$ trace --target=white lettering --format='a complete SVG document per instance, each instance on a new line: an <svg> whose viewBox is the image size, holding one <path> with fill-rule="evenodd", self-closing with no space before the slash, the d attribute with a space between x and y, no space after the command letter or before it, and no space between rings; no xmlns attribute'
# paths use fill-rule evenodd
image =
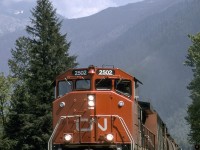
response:
<svg viewBox="0 0 200 150"><path fill-rule="evenodd" d="M106 131L107 129L107 118L104 118L104 127L102 126L98 123L98 126L102 131Z"/></svg>
<svg viewBox="0 0 200 150"><path fill-rule="evenodd" d="M94 119L92 117L89 121L88 118L82 118L81 117L80 122L79 124L79 119L76 120L76 130L79 131L85 132L89 132L93 130L94 123ZM98 128L103 131L106 131L108 127L107 122L107 118L104 118L104 122L102 127L102 125L98 123ZM84 122L89 123L89 127L88 128L84 128L80 127L81 121L83 123Z"/></svg>
<svg viewBox="0 0 200 150"><path fill-rule="evenodd" d="M98 75L114 75L114 74L113 70L99 70L98 73Z"/></svg>
<svg viewBox="0 0 200 150"><path fill-rule="evenodd" d="M77 131L81 131L86 132L94 130L93 129L93 123L91 121L89 122L90 124L88 128L80 128L79 125L80 123L79 124L79 119L77 119L76 122L76 129ZM88 122L88 118L81 118L80 121L81 122Z"/></svg>

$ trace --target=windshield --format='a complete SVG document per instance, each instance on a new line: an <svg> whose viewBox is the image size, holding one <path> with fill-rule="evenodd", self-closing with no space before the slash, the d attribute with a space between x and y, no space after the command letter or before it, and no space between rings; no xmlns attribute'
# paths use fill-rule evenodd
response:
<svg viewBox="0 0 200 150"><path fill-rule="evenodd" d="M76 82L75 86L76 84L75 89L78 90L86 90L90 89L90 80L88 79L84 79L82 80L76 80Z"/></svg>
<svg viewBox="0 0 200 150"><path fill-rule="evenodd" d="M98 79L95 81L95 85L97 90L111 90L112 86L112 80L110 79L106 79L102 78L104 79Z"/></svg>
<svg viewBox="0 0 200 150"><path fill-rule="evenodd" d="M131 92L131 81L130 80L118 79L116 80L115 81L115 89L117 93L122 94L126 96L130 97L132 93Z"/></svg>
<svg viewBox="0 0 200 150"><path fill-rule="evenodd" d="M67 81L63 80L65 81L59 81L58 84L58 96L60 97L67 93L71 92L72 90L72 81Z"/></svg>

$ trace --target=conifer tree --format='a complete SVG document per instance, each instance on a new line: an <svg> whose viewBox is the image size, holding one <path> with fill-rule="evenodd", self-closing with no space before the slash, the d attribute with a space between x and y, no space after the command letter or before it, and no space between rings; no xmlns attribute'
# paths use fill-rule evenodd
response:
<svg viewBox="0 0 200 150"><path fill-rule="evenodd" d="M9 76L6 77L3 73L0 73L0 149L2 149L1 147L5 148L4 147L3 143L5 143L4 139L3 141L4 130L7 124L8 119L7 115L8 117L9 110L11 106L10 104L11 102L11 96L13 92L13 88L12 88L15 81L15 78L13 78Z"/></svg>
<svg viewBox="0 0 200 150"><path fill-rule="evenodd" d="M191 67L193 72L193 78L189 85L188 84L188 89L189 89L191 93L190 97L192 101L192 102L188 107L188 114L186 118L186 119L190 126L190 130L189 137L191 143L196 144L200 144L200 33L196 34L198 35L189 35L190 40L191 38L192 44L189 48L186 62L186 65Z"/></svg>
<svg viewBox="0 0 200 150"><path fill-rule="evenodd" d="M52 126L51 111L51 104L54 97L54 88L52 84L56 76L67 69L72 68L77 66L76 60L76 56L70 56L69 53L70 42L67 42L66 35L60 34L61 24L62 22L56 17L56 11L49 0L37 0L36 7L32 11L31 25L27 26L26 30L29 36L19 38L16 42L16 49L12 51L12 59L8 62L14 77L15 75L19 80L15 86L15 90L13 95L12 108L9 116L9 120L5 129L6 134L5 139L5 145L12 145L7 147L7 149L41 149L39 150L47 149L47 143L52 131L51 126ZM16 126L16 131L13 130Z"/></svg>
<svg viewBox="0 0 200 150"><path fill-rule="evenodd" d="M21 38L17 39L15 45L16 45L15 50L11 50L12 55L12 59L10 60L9 61L9 65L13 74L13 76L16 80L16 81L13 88L14 89L13 94L11 98L10 105L11 109L9 110L8 119L9 119L4 127L4 132L5 134L2 140L0 145L0 149L7 150L7 149L11 149L19 147L18 149L22 148L23 142L24 133L20 131L25 127L25 125L26 119L29 113L28 112L28 96L27 92L28 88L26 88L25 81L28 68L29 61L28 56L28 47L29 43L27 38L25 37L19 37Z"/></svg>
<svg viewBox="0 0 200 150"><path fill-rule="evenodd" d="M7 119L6 115L7 116L10 105L9 106L12 90L12 84L14 83L14 79L9 76L6 77L4 74L5 73L0 73L0 134L3 134L1 133L3 126L4 128Z"/></svg>

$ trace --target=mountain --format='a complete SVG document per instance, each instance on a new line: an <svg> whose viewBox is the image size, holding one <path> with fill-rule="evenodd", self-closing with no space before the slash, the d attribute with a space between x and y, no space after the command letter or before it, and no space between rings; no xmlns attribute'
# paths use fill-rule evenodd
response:
<svg viewBox="0 0 200 150"><path fill-rule="evenodd" d="M10 55L11 48L14 48L15 40L19 37L26 34L24 30L26 26L29 22L30 12L30 10L33 5L33 3L24 2L12 3L12 5L3 5L1 1L0 3L0 72L6 72L4 73L8 74L8 67L7 62L10 57L11 59L11 53Z"/></svg>
<svg viewBox="0 0 200 150"><path fill-rule="evenodd" d="M178 1L170 0L146 0L146 1L135 3L120 7L115 8L109 8L91 16L78 19L73 19L67 20L67 19L63 21L63 28L68 33L70 38L73 43L71 47L73 53L77 54L86 53L92 54L96 48L101 46L115 39L124 33L130 28L143 20L148 17L156 13L160 13L161 12ZM80 61L82 58L80 55Z"/></svg>
<svg viewBox="0 0 200 150"><path fill-rule="evenodd" d="M87 66L91 64L99 66L103 64L114 65L127 71L139 78L144 84L141 88L142 99L152 102L156 109L160 111L162 116L165 118L176 112L176 106L186 107L189 101L186 87L191 79L191 70L183 65L189 44L191 44L187 34L194 34L200 31L200 21L197 19L200 17L199 6L199 2L196 0L150 0L127 5L122 7L114 8L110 8L92 16L79 19L64 20L63 24L63 28L72 42L71 49L71 53L78 55L78 60L81 66ZM164 105L165 109L159 107ZM170 111L172 113L166 113L166 111Z"/></svg>
<svg viewBox="0 0 200 150"><path fill-rule="evenodd" d="M72 42L71 46L70 53L78 56L78 61L81 67L86 67L92 64L99 66L104 64L109 65L113 65L122 69L135 76L143 82L139 91L141 100L150 101L163 120L166 122L172 134L184 148L182 149L188 149L187 138L188 127L184 119L188 103L190 103L189 97L189 93L186 87L193 77L190 68L184 67L184 62L186 58L188 48L191 43L187 35L190 34L195 34L200 31L200 0L146 0L144 1L115 8L109 8L91 16L77 19L64 19L63 22L62 32L68 34L68 40ZM0 33L0 71L8 72L7 59L11 57L9 49L14 48L14 42L20 35L26 35L22 27L27 23L27 17L19 16L25 14L18 14L17 17L3 12L4 17L0 17L0 24L3 34ZM9 25L2 25L7 20L11 21L14 29L12 32Z"/></svg>

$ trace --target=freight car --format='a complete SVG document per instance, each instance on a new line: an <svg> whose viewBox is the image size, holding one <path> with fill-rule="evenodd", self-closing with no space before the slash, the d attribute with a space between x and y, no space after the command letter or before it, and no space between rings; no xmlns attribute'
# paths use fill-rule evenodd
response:
<svg viewBox="0 0 200 150"><path fill-rule="evenodd" d="M53 102L53 132L49 140L48 147L49 150L123 150L177 150L179 147L167 132L167 128L165 124L161 119L156 111L152 108L151 103L139 101L137 93L138 87L141 82L133 76L117 68L111 67L101 67L89 66L88 68L70 69L56 78L55 83L55 99Z"/></svg>

